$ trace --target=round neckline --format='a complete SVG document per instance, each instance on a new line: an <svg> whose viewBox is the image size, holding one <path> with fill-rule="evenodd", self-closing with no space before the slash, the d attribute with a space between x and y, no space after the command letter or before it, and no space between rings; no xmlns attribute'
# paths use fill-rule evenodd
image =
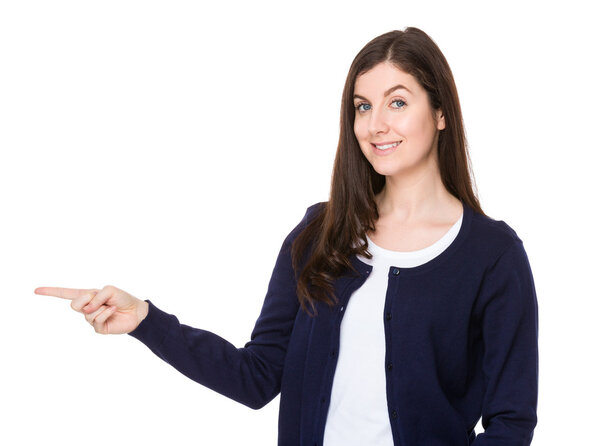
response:
<svg viewBox="0 0 600 446"><path fill-rule="evenodd" d="M436 267L442 263L457 250L466 238L470 228L474 211L462 199L461 201L463 208L462 222L458 233L450 244L441 253L430 260L418 266L410 267L391 266L390 269L398 270L396 275L409 275L422 273ZM372 266L362 261L356 255L352 255L352 263L362 271L366 271L371 272ZM377 248L383 252L389 252L395 255L406 253L412 255L420 253L423 250L413 251L404 251L406 252L386 250L374 244ZM443 239L447 234L431 246L422 249L427 250Z"/></svg>
<svg viewBox="0 0 600 446"><path fill-rule="evenodd" d="M457 236L460 231L460 227L464 218L464 210L463 212L457 221L437 240L430 245L416 250L408 251L398 251L384 248L377 244L367 235L366 236L368 243L368 248L371 253L380 255L386 258L412 258L418 256L424 256L439 249L440 245L445 244L448 238Z"/></svg>

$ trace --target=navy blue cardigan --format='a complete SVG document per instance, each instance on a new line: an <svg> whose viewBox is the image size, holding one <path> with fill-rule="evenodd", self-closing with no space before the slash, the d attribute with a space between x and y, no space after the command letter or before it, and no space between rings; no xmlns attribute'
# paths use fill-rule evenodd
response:
<svg viewBox="0 0 600 446"><path fill-rule="evenodd" d="M507 223L478 214L463 202L463 221L458 235L447 249L427 263L412 268L390 267L384 311L386 353L387 397L394 444L404 446L451 446L468 445L525 446L530 444L536 422L538 375L538 330L537 299L530 265L521 240ZM322 203L308 207L305 217L285 239L277 259L262 308L249 342L240 349L214 333L180 324L176 317L160 310L150 302L148 315L130 335L140 340L162 359L193 380L254 409L261 408L281 392L278 445L322 445L323 437L339 345L340 325L348 299L364 282L372 268L355 257L351 259L359 274L349 271L334 284L339 303L334 308L318 305L318 316L310 317L299 308L290 253L291 243ZM485 432L475 436L474 428L481 415Z"/></svg>

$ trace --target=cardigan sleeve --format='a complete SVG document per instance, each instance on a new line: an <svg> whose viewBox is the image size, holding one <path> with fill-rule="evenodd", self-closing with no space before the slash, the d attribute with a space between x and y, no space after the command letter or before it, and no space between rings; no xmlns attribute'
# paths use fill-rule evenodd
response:
<svg viewBox="0 0 600 446"><path fill-rule="evenodd" d="M538 384L538 307L536 293L530 265L521 240L517 238L512 245L503 252L487 272L480 294L482 304L481 325L484 346L483 367L485 390L482 412L482 422L485 432L478 435L472 446L525 446L530 445L537 420L536 416Z"/></svg>
<svg viewBox="0 0 600 446"><path fill-rule="evenodd" d="M181 324L176 317L159 309L149 301L149 314L130 335L144 343L150 350L189 378L236 401L254 409L262 408L279 393L287 346L299 307L296 291L296 281L291 262L291 245L293 237L305 226L307 216L313 204L307 211L303 219L284 240L275 264L260 314L257 320L250 339L243 348L237 348L225 339L211 332Z"/></svg>

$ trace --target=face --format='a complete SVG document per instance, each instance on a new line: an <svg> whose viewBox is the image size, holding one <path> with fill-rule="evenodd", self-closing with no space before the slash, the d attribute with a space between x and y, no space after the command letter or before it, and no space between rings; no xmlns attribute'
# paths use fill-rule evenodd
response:
<svg viewBox="0 0 600 446"><path fill-rule="evenodd" d="M354 132L364 155L378 173L385 176L400 177L418 173L433 168L437 169L437 142L439 130L444 129L445 123L441 111L434 111L430 106L427 93L413 76L397 68L389 62L382 62L358 77L355 83L354 92L355 119Z"/></svg>

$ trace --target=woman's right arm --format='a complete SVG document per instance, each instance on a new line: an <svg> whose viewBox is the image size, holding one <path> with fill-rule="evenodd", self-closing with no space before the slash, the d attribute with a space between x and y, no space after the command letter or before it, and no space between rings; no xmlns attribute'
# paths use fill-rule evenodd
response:
<svg viewBox="0 0 600 446"><path fill-rule="evenodd" d="M274 268L260 315L257 320L249 342L242 348L238 348L223 338L211 332L181 324L175 316L164 312L148 301L149 307L148 315L130 335L141 341L158 356L191 379L253 409L261 408L269 402L279 393L284 362L288 343L299 306L296 294L296 284L291 264L289 240L287 238L281 249Z"/></svg>
<svg viewBox="0 0 600 446"><path fill-rule="evenodd" d="M145 344L150 350L189 378L251 408L258 409L272 400L280 391L281 379L287 347L299 307L296 291L296 282L291 261L291 244L300 231L304 228L313 205L307 211L303 219L285 239L280 250L268 287L260 315L257 320L249 342L242 348L238 348L223 338L211 332L181 324L176 317L161 310L149 301L140 300L113 286L108 286L101 290L75 290L63 288L37 288L36 293L72 299L72 308L85 314L87 319L99 333L128 333Z"/></svg>

